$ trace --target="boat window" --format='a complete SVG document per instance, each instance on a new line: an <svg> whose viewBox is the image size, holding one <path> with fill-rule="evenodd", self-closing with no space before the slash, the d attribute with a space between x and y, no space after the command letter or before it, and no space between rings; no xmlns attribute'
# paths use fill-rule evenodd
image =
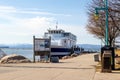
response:
<svg viewBox="0 0 120 80"><path fill-rule="evenodd" d="M66 40L64 40L64 43L66 43Z"/></svg>
<svg viewBox="0 0 120 80"><path fill-rule="evenodd" d="M64 33L64 36L69 36L69 33Z"/></svg>
<svg viewBox="0 0 120 80"><path fill-rule="evenodd" d="M60 30L59 33L61 33Z"/></svg>
<svg viewBox="0 0 120 80"><path fill-rule="evenodd" d="M53 32L56 33L56 31Z"/></svg>
<svg viewBox="0 0 120 80"><path fill-rule="evenodd" d="M56 31L56 34L58 34L58 31Z"/></svg>

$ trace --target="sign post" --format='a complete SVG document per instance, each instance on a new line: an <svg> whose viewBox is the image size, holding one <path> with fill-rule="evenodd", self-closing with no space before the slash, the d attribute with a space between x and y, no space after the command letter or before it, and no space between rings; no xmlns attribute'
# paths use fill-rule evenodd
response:
<svg viewBox="0 0 120 80"><path fill-rule="evenodd" d="M35 36L33 36L33 43L34 47L33 48L34 52L33 57L33 62L35 62L35 56L46 56L46 60L48 60L47 57L51 58L50 57L51 47L50 48L51 42L51 38L47 39L49 38L35 38Z"/></svg>

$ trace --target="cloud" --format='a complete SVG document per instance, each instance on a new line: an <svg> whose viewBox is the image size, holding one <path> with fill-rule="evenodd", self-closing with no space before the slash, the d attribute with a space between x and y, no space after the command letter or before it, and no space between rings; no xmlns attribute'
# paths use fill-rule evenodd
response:
<svg viewBox="0 0 120 80"><path fill-rule="evenodd" d="M21 10L11 6L0 6L0 29L1 29L0 33L1 39L0 38L0 43L7 43L5 44L14 43L32 43L33 41L32 36L34 35L38 37L42 37L47 30L48 29L50 28L53 29L57 28L54 26L56 26L55 21L56 23L56 17L55 19L54 15L61 16L68 16L70 15L62 14L57 14L46 12L40 12L39 9L33 9L31 8L27 9L23 9ZM92 37L92 36L87 33L84 26L72 25L62 24L58 24L58 28L61 29L66 30L64 31L70 32L76 35L77 35L78 43L91 43L92 41L92 45L93 44L97 43L97 40L93 38ZM43 17L38 16L40 15L35 16L35 15L33 17L33 14L40 14L49 15L53 15L50 17L45 16ZM31 14L32 16L30 17L26 17L22 14ZM19 17L20 14L22 16L24 17ZM19 15L14 15L14 14L18 14L19 12Z"/></svg>
<svg viewBox="0 0 120 80"><path fill-rule="evenodd" d="M8 23L4 24L0 24L3 26L0 26L1 29L7 30L10 34L14 33L15 35L19 34L20 36L20 32L23 36L23 33L27 35L28 33L28 35L35 34L39 34L41 32L45 31L45 29L49 28L49 24L50 26L55 20L55 19L51 17L51 18L46 17L42 17L36 16L37 17L30 18L26 18L22 19L18 18L15 18L15 20L11 19L11 22L7 24Z"/></svg>
<svg viewBox="0 0 120 80"><path fill-rule="evenodd" d="M68 17L73 15L67 14L61 14L49 12L48 12L39 11L43 9L32 8L20 9L18 9L12 6L0 6L0 13L10 13L14 14L12 13L17 14L27 14L40 15L44 15L57 16L65 16Z"/></svg>
<svg viewBox="0 0 120 80"><path fill-rule="evenodd" d="M12 17L12 15L10 19L9 17L10 23L0 24L0 28L2 29L0 33L1 38L3 38L0 41L1 42L8 43L31 43L33 42L32 39L33 41L32 36L35 35L37 37L42 37L47 30L47 29L51 28L52 29L56 29L56 25L55 23L56 19L53 17L40 17L38 16L30 18L22 18ZM98 40L92 37L92 35L88 34L84 26L72 25L62 24L58 24L58 29L62 29L68 32L70 32L76 35L77 37L77 42L80 43L84 43L95 44L99 42ZM9 39L9 42L8 41ZM5 41L7 42L4 42Z"/></svg>
<svg viewBox="0 0 120 80"><path fill-rule="evenodd" d="M16 43L30 43L34 42L32 40L32 36L35 35L39 37L42 37L44 33L55 20L55 18L53 17L44 17L34 16L30 18L21 18L14 16L12 16L4 14L2 15L0 15L0 19L2 22L0 20L0 30L1 28L0 35L2 39L1 38L0 43L4 43L8 44L13 43L11 44ZM2 19L6 19L5 20L5 22L3 22L3 20Z"/></svg>
<svg viewBox="0 0 120 80"><path fill-rule="evenodd" d="M42 35L40 34L44 35L43 34L55 20L53 17L47 18L49 17L41 17L37 16L32 18L26 19L21 19L16 22L16 25L19 25L19 28L22 29L22 32L26 32L28 34L32 34L30 35L37 34Z"/></svg>
<svg viewBox="0 0 120 80"><path fill-rule="evenodd" d="M17 11L16 8L15 8L11 6L0 6L0 12L7 13L15 13Z"/></svg>

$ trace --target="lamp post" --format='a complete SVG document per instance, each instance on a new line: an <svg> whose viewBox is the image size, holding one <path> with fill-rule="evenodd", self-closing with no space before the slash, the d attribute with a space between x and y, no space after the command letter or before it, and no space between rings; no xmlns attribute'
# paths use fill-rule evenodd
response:
<svg viewBox="0 0 120 80"><path fill-rule="evenodd" d="M95 8L97 17L99 14L98 10L99 11L100 10L104 10L105 12L106 19L105 22L105 29L106 27L105 32L105 45L108 46L109 45L108 40L108 0L103 0L103 1L105 5L104 7Z"/></svg>
<svg viewBox="0 0 120 80"><path fill-rule="evenodd" d="M106 23L105 21L106 25L106 38L105 39L107 47L108 45L108 24L109 26L108 21L108 0L105 0L105 5L106 17Z"/></svg>
<svg viewBox="0 0 120 80"><path fill-rule="evenodd" d="M103 58L103 53L104 55L107 50L111 55L111 62L110 60L111 64L111 67L114 71L115 67L115 59L114 61L115 56L114 47L112 47L109 45L108 38L109 40L108 31L109 33L108 28L109 27L108 20L108 0L103 0L104 4L104 7L99 7L95 8L96 12L96 16L100 15L99 14L99 13L100 10L104 10L105 12L105 29L106 27L105 32L105 47L102 47L101 50L101 59L103 62L102 58L103 60L102 56ZM105 64L104 62L102 65L102 67L104 63ZM107 62L107 60L104 61ZM109 61L108 60L108 62L109 62ZM107 66L107 65L106 64L106 66Z"/></svg>

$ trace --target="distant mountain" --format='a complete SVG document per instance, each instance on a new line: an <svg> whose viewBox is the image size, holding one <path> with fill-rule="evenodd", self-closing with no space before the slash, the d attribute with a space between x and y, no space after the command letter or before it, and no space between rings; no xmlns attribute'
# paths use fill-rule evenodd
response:
<svg viewBox="0 0 120 80"><path fill-rule="evenodd" d="M33 48L33 45L31 44L16 44L8 45L0 44L0 48L21 48L28 49L26 48L31 49ZM78 46L85 49L86 50L98 50L96 51L100 50L101 46L100 45L86 44L77 44Z"/></svg>
<svg viewBox="0 0 120 80"><path fill-rule="evenodd" d="M33 45L31 44L17 44L13 45L9 45L9 48L22 48L27 49L28 48L32 49L33 47Z"/></svg>
<svg viewBox="0 0 120 80"><path fill-rule="evenodd" d="M100 45L87 44L77 44L78 46L84 48L86 50L94 50L99 51L101 47Z"/></svg>
<svg viewBox="0 0 120 80"><path fill-rule="evenodd" d="M33 45L31 44L14 44L6 45L8 44L3 45L5 44L0 44L0 48L19 48L28 49L32 49L33 47Z"/></svg>
<svg viewBox="0 0 120 80"><path fill-rule="evenodd" d="M8 45L0 44L0 48L9 48L9 46Z"/></svg>

